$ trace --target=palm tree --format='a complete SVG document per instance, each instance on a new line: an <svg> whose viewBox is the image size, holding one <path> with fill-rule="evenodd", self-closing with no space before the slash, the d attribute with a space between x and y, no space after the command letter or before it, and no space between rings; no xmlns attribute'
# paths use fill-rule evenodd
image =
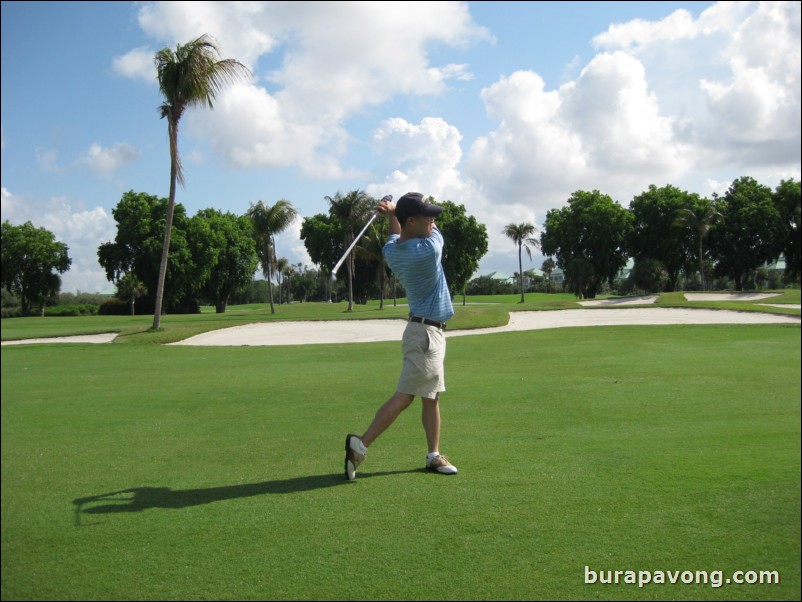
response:
<svg viewBox="0 0 802 602"><path fill-rule="evenodd" d="M550 293L551 291L551 274L556 266L555 261L550 257L545 259L541 266L541 270L547 275L547 292Z"/></svg>
<svg viewBox="0 0 802 602"><path fill-rule="evenodd" d="M518 246L519 272L518 270L520 284L521 298L521 303L525 302L524 289L524 276L522 266L522 249L526 250L528 257L532 259L531 249L539 246L539 241L534 236L538 229L532 224L528 223L512 224L507 225L503 230L502 233L511 239Z"/></svg>
<svg viewBox="0 0 802 602"><path fill-rule="evenodd" d="M724 217L716 208L715 204L705 199L703 203L695 204L689 208L683 208L678 210L674 223L677 226L689 228L695 232L698 242L698 256L701 290L707 290L704 266L704 258L703 241L707 236L714 225L723 221Z"/></svg>
<svg viewBox="0 0 802 602"><path fill-rule="evenodd" d="M360 190L354 190L343 196L339 192L333 197L324 197L330 204L330 213L338 219L344 228L344 249L348 249L353 242L357 232L364 226L366 216L369 212L369 207L373 200L368 194ZM348 275L349 303L347 311L353 311L353 286L354 256L352 252L346 260Z"/></svg>
<svg viewBox="0 0 802 602"><path fill-rule="evenodd" d="M276 271L276 276L278 281L279 289L279 306L283 303L282 299L286 294L283 289L284 280L286 273L286 269L289 264L289 260L283 257L281 258L277 258L275 263Z"/></svg>
<svg viewBox="0 0 802 602"><path fill-rule="evenodd" d="M205 106L213 110L213 102L217 94L224 86L250 74L248 68L234 59L218 60L219 52L216 42L209 36L205 34L184 45L177 45L175 51L167 47L156 53L154 60L156 65L160 89L165 102L159 107L161 118L167 118L170 156L171 160L169 199L162 254L156 293L153 329L159 329L175 202L176 181L184 186L183 168L178 154L178 125L185 110L192 106Z"/></svg>
<svg viewBox="0 0 802 602"><path fill-rule="evenodd" d="M380 297L380 305L379 309L383 309L386 289L387 264L383 254L383 249L387 241L388 224L388 220L384 220L378 224L375 223L368 231L357 248L363 257L377 262L377 278L379 283Z"/></svg>
<svg viewBox="0 0 802 602"><path fill-rule="evenodd" d="M293 293L292 289L293 277L301 274L300 269L302 264L298 262L297 266L288 262L286 266L281 270L284 277L286 301L288 304L292 302Z"/></svg>
<svg viewBox="0 0 802 602"><path fill-rule="evenodd" d="M254 225L254 235L257 242L257 252L268 283L268 289L271 313L275 313L272 289L273 270L277 265L274 235L283 231L298 217L298 212L288 200L281 199L271 207L261 201L251 205L247 213Z"/></svg>
<svg viewBox="0 0 802 602"><path fill-rule="evenodd" d="M116 296L120 299L129 303L131 315L135 316L135 302L137 298L147 294L147 287L131 272L124 275L118 282L118 284Z"/></svg>

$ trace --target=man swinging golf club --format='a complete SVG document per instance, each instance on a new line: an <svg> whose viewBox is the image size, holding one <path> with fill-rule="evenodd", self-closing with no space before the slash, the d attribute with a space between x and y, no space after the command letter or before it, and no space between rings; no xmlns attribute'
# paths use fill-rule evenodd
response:
<svg viewBox="0 0 802 602"><path fill-rule="evenodd" d="M409 192L400 198L396 205L386 198L379 202L378 212L389 217L389 239L382 250L385 259L404 287L409 301L410 316L402 338L403 364L395 393L380 407L368 429L361 436L348 434L345 443L345 472L347 480L352 481L356 478L356 470L365 459L369 447L419 395L422 401L422 421L429 451L425 463L426 469L443 474L457 474L457 469L439 452L440 424L439 393L445 390L444 365L446 345L445 330L447 321L454 313L442 264L444 240L433 219L442 212L442 207L425 202L421 193Z"/></svg>

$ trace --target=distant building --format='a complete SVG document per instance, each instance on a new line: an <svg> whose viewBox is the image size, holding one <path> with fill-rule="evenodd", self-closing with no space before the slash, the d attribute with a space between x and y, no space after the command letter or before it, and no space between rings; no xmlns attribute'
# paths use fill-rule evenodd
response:
<svg viewBox="0 0 802 602"><path fill-rule="evenodd" d="M781 274L785 272L786 267L786 263L784 255L780 255L780 256L775 262L767 263L762 267L770 272L778 272Z"/></svg>
<svg viewBox="0 0 802 602"><path fill-rule="evenodd" d="M616 279L625 280L628 278L631 272L634 267L634 259L629 258L626 263L624 267L620 269L616 276Z"/></svg>
<svg viewBox="0 0 802 602"><path fill-rule="evenodd" d="M494 271L489 273L484 276L503 283L512 284L517 284L517 279L513 276L503 272Z"/></svg>

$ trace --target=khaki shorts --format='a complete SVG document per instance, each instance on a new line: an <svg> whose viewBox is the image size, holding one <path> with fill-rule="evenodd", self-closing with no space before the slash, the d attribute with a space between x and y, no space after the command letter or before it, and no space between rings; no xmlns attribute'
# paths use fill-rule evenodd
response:
<svg viewBox="0 0 802 602"><path fill-rule="evenodd" d="M406 326L402 339L403 365L397 388L398 392L432 399L436 398L439 392L445 391L444 364L446 345L446 339L444 331L436 327L410 321Z"/></svg>

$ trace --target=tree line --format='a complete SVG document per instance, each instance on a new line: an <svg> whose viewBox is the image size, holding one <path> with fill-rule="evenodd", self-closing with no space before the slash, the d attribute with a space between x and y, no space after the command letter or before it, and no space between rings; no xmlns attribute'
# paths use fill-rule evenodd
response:
<svg viewBox="0 0 802 602"><path fill-rule="evenodd" d="M375 208L376 200L359 190L326 198L330 211L302 219L301 238L316 267L293 265L278 254L275 238L299 217L298 211L284 198L272 205L259 201L252 204L243 216L208 208L190 217L181 203L172 205L171 234L162 290L163 313L197 313L201 304L211 304L222 314L232 297L245 303L265 292L275 314L274 294L278 293L278 301L328 301L346 298L351 310L354 302L365 303L370 299L404 294L384 261L381 249L387 237L387 220L376 220L358 243L336 281L329 281L328 274ZM97 250L98 261L108 280L117 286L117 302L108 302L101 312L150 314L158 304L154 292L158 289L163 253L163 237L170 207L169 199L130 190L124 194L111 212L117 228L114 240L102 243ZM45 305L53 302L59 294L62 274L71 266L67 245L56 240L52 233L29 223L14 227L7 221L3 223L2 242L3 287L21 299L23 316L35 309L43 314ZM443 262L450 283L462 291L487 250L487 230L460 205L444 201L439 226L453 242ZM266 281L253 281L260 266Z"/></svg>
<svg viewBox="0 0 802 602"><path fill-rule="evenodd" d="M747 176L735 180L724 195L708 199L670 185L659 188L654 185L633 198L628 209L599 191L578 191L571 195L565 206L547 212L540 244L544 255L555 257L557 266L564 271L567 289L581 298L594 298L605 283L610 285L631 257L634 261L631 279L637 288L650 292L675 291L680 274L698 274L702 290L707 288L710 276L731 279L736 290L742 290L752 274L763 265L785 258L785 279L788 284L798 283L800 278L800 181L784 180L774 190Z"/></svg>
<svg viewBox="0 0 802 602"><path fill-rule="evenodd" d="M712 277L728 277L740 291L753 271L783 255L786 283L798 283L800 275L800 181L784 180L774 191L747 176L734 181L725 194L707 199L669 185L658 189L655 185L633 198L628 209L598 191L575 191L564 206L547 212L540 240L532 224L509 224L503 232L517 244L520 291L524 299L521 253L540 245L552 270L556 265L565 272L565 288L581 298L593 298L604 285L610 285L630 258L634 259L631 285L647 292L675 290L680 275L697 275L702 290ZM332 283L327 274L368 220L377 202L361 189L325 197L329 211L303 218L299 236L316 267L292 265L277 253L275 237L301 216L289 201L282 199L271 205L259 200L243 215L206 208L190 218L181 204L174 204L172 233L163 289L164 312L197 312L201 303L213 304L221 314L233 296L242 303L254 298L254 273L261 267L271 308L275 314L274 291L278 292L278 303L292 299L300 301L329 301L345 298L351 305L404 294L383 260L381 250L387 238L387 220L374 220ZM111 213L117 223L116 239L98 246L98 263L118 289L117 297L133 312L135 299L139 299L138 313L153 312L163 251L162 241L170 200L128 190ZM21 299L24 314L40 309L59 292L61 274L71 266L67 247L47 231L29 223L12 227L6 220L2 232L2 285ZM445 208L437 223L448 242L443 264L453 297L464 293L488 247L486 227L467 213L463 205L429 198Z"/></svg>
<svg viewBox="0 0 802 602"><path fill-rule="evenodd" d="M376 201L362 191L357 190L327 198L330 211L302 219L301 238L316 267L294 266L278 255L275 237L299 218L298 212L288 200L281 199L272 206L262 201L252 204L245 214L240 216L211 209L202 210L190 219L180 202L174 206L171 243L163 291L165 311L176 313L197 311L200 303L214 303L217 312L223 313L231 297L246 298L252 290L254 274L260 266L266 279L271 311L275 314L274 289L284 287L283 298L301 301L328 301L346 296L351 310L354 302L365 303L371 298L384 299L386 295L402 293L383 260L381 249L387 237L387 220L377 220L361 239L334 282L329 282L328 274L375 208ZM149 295L157 282L162 251L159 242L163 233L168 200L129 190L111 212L118 226L115 240L101 244L98 250L98 260L108 279L120 288L128 281L140 283L139 313L150 312L155 302ZM443 263L450 281L463 288L487 250L486 228L466 213L464 207L445 201L439 227L455 241ZM132 294L120 292L118 296L129 299Z"/></svg>

